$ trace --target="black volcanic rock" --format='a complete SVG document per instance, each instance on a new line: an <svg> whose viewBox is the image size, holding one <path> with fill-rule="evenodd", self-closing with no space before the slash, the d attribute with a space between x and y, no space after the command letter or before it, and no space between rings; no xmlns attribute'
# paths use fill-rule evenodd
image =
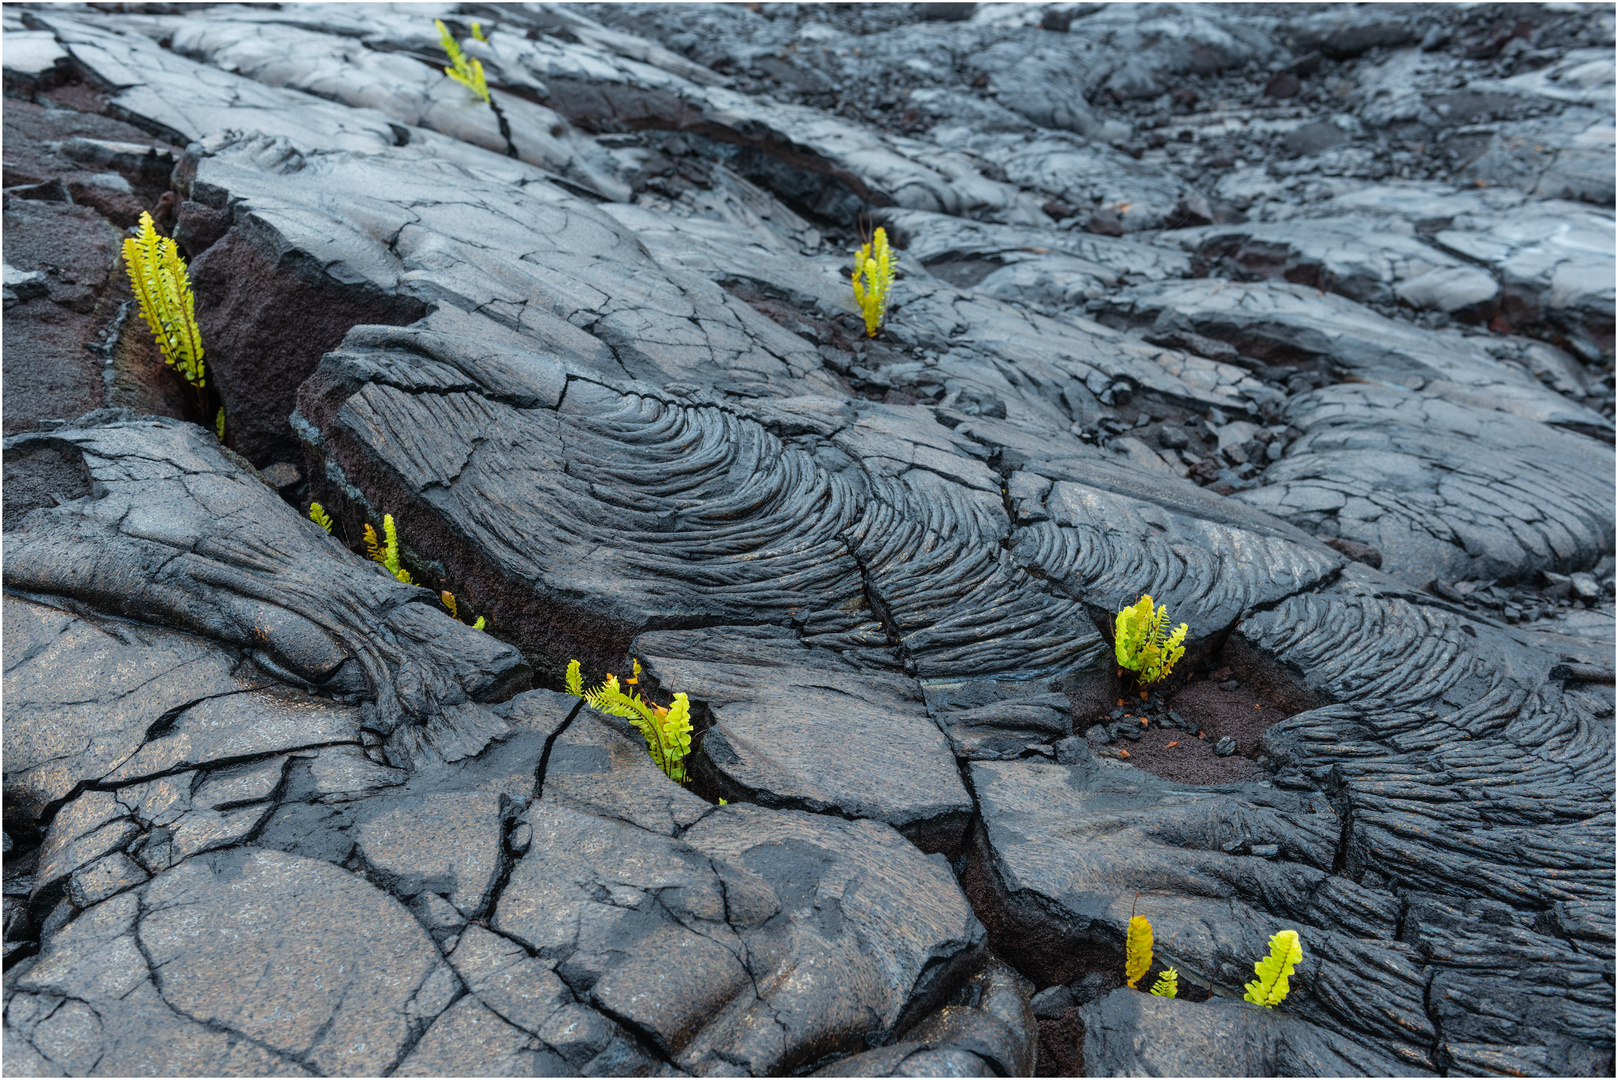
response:
<svg viewBox="0 0 1618 1080"><path fill-rule="evenodd" d="M451 78L432 18L409 8L109 5L6 9L5 1055L14 1074L461 1075L1611 1074L1613 1056L1612 12L1592 7L1061 5L468 5L438 13L489 79L488 103ZM208 409L162 365L116 261L118 239L143 209L185 250L209 361ZM633 725L562 692L572 659L591 686L614 674L656 705L691 704L690 783L672 782ZM1188 630L1186 656L1151 688L1118 666L1113 613L1147 594ZM854 250L881 225L898 269L882 328L868 335L848 282ZM1270 935L1286 928L1304 945L1287 1000L1268 1012L1239 1000ZM1124 937L1131 913L1154 923L1154 978L1177 968L1177 1000L1123 987ZM391 517L407 584L363 554Z"/></svg>

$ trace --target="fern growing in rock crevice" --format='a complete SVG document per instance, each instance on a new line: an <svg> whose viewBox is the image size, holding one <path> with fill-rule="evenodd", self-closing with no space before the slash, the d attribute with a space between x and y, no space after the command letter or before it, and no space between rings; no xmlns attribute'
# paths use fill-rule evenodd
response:
<svg viewBox="0 0 1618 1080"><path fill-rule="evenodd" d="M1126 938L1126 964L1125 977L1127 986L1134 988L1151 967L1153 956L1153 932L1150 922L1142 916L1131 916Z"/></svg>
<svg viewBox="0 0 1618 1080"><path fill-rule="evenodd" d="M1159 977L1152 987L1150 993L1155 996L1171 998L1177 997L1178 985L1178 971L1173 967L1168 967Z"/></svg>
<svg viewBox="0 0 1618 1080"><path fill-rule="evenodd" d="M1289 978L1295 967L1302 959L1301 943L1297 931L1283 930L1270 937L1270 954L1253 965L1257 979L1244 985L1244 1000L1268 1009L1283 1001L1289 992Z"/></svg>
<svg viewBox="0 0 1618 1080"><path fill-rule="evenodd" d="M133 291L165 362L192 386L201 389L206 385L203 347L195 316L194 303L186 265L174 240L157 234L151 214L143 212L139 220L137 235L124 239L123 252Z"/></svg>
<svg viewBox="0 0 1618 1080"><path fill-rule="evenodd" d="M633 688L627 694L620 686L616 675L609 675L601 686L588 690L584 687L581 669L577 660L571 660L567 668L566 686L569 693L582 698L594 709L630 721L646 739L649 754L666 776L678 783L686 783L690 778L683 761L690 751L691 738L690 707L686 693L677 693L668 708L645 702ZM633 673L628 682L632 688L638 683L641 671L638 661L634 661Z"/></svg>
<svg viewBox="0 0 1618 1080"><path fill-rule="evenodd" d="M868 337L875 337L885 319L889 302L889 294L894 275L891 252L885 230L879 226L874 232L872 240L862 246L856 256L851 282L856 301L861 310Z"/></svg>
<svg viewBox="0 0 1618 1080"><path fill-rule="evenodd" d="M467 57L443 21L435 19L435 25L440 35L441 46L450 59L452 66L443 69L446 75L468 88L483 102L492 106L492 98L488 88L483 66L478 59ZM479 40L485 40L480 33L474 33ZM479 30L478 24L472 24Z"/></svg>
<svg viewBox="0 0 1618 1080"><path fill-rule="evenodd" d="M384 539L380 542L373 526L368 523L364 526L364 541L368 557L383 566L400 582L408 585L415 584L411 575L401 567L399 544L394 520L391 514L385 514L384 518L383 531Z"/></svg>
<svg viewBox="0 0 1618 1080"><path fill-rule="evenodd" d="M1160 681L1167 676L1185 651L1183 643L1188 630L1187 624L1182 623L1171 633L1166 632L1168 614L1165 605L1154 605L1152 597L1147 593L1135 605L1127 606L1118 612L1115 621L1115 655L1119 667L1136 673L1137 682L1143 686Z"/></svg>
<svg viewBox="0 0 1618 1080"><path fill-rule="evenodd" d="M135 236L125 238L122 251L134 295L166 365L193 389L197 421L206 425L209 415L204 353L187 266L175 241L158 233L150 213L142 212ZM212 419L216 436L223 443L225 417L222 407Z"/></svg>

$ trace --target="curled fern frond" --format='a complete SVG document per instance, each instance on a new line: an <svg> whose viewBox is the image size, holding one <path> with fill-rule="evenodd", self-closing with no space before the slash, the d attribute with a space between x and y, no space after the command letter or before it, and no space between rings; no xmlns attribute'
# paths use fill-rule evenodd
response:
<svg viewBox="0 0 1618 1080"><path fill-rule="evenodd" d="M1133 989L1140 980L1152 966L1153 933L1151 925L1144 916L1131 916L1126 939L1126 984Z"/></svg>
<svg viewBox="0 0 1618 1080"><path fill-rule="evenodd" d="M855 266L852 276L852 287L863 316L868 336L874 338L885 318L889 300L889 292L894 277L891 252L885 230L879 226L875 231L872 241L862 246L855 258Z"/></svg>
<svg viewBox="0 0 1618 1080"><path fill-rule="evenodd" d="M440 592L440 599L453 618L459 619L458 610L458 606L455 595L446 589Z"/></svg>
<svg viewBox="0 0 1618 1080"><path fill-rule="evenodd" d="M1154 604L1150 594L1142 596L1138 603L1119 610L1115 620L1115 656L1120 667L1136 672L1139 684L1146 685L1159 681L1167 676L1185 651L1183 644L1188 628L1184 622L1171 633L1166 633L1167 613L1166 606Z"/></svg>
<svg viewBox="0 0 1618 1080"><path fill-rule="evenodd" d="M440 34L442 47L451 60L452 66L444 68L445 74L469 89L487 104L492 104L483 67L479 60L467 57L442 20L435 20L435 25Z"/></svg>
<svg viewBox="0 0 1618 1080"><path fill-rule="evenodd" d="M186 265L174 240L159 235L150 214L143 211L136 236L124 240L123 251L133 291L166 364L172 367L191 385L200 389L205 386L204 356Z"/></svg>
<svg viewBox="0 0 1618 1080"><path fill-rule="evenodd" d="M329 535L332 531L333 521L319 502L312 502L309 509L309 518L323 528Z"/></svg>
<svg viewBox="0 0 1618 1080"><path fill-rule="evenodd" d="M1170 967L1163 972L1151 988L1150 993L1156 996L1172 998L1177 997L1177 980L1178 976L1176 968Z"/></svg>
<svg viewBox="0 0 1618 1080"><path fill-rule="evenodd" d="M1302 958L1301 945L1297 931L1283 930L1271 937L1269 955L1255 963L1254 968L1257 979L1244 985L1244 1000L1271 1009L1284 1000L1289 991L1289 977Z"/></svg>

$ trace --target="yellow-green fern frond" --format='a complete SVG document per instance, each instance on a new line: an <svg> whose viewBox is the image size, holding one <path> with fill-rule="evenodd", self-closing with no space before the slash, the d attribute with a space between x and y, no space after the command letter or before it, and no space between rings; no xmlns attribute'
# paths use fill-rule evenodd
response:
<svg viewBox="0 0 1618 1080"><path fill-rule="evenodd" d="M673 705L667 708L648 703L632 692L626 693L620 686L616 675L609 675L601 687L585 690L578 661L569 661L566 677L567 692L583 697L592 708L627 720L637 728L646 740L649 754L664 773L677 783L686 783L689 778L684 761L690 751L691 731L689 700L684 693L675 694ZM631 681L639 680L640 668L636 660Z"/></svg>
<svg viewBox="0 0 1618 1080"><path fill-rule="evenodd" d="M471 31L474 38L482 42L487 43L488 39L483 33L480 22L471 22Z"/></svg>
<svg viewBox="0 0 1618 1080"><path fill-rule="evenodd" d="M486 631L486 620L484 616L480 615L474 621L471 625L474 630Z"/></svg>
<svg viewBox="0 0 1618 1080"><path fill-rule="evenodd" d="M452 66L443 69L447 75L472 91L485 103L492 104L483 67L480 61L466 56L442 20L434 20L440 34L442 47L451 60Z"/></svg>
<svg viewBox="0 0 1618 1080"><path fill-rule="evenodd" d="M379 541L376 531L370 524L365 524L363 537L368 557L384 566L396 579L405 584L414 584L411 575L400 566L399 544L394 520L391 514L385 514L384 519L383 540Z"/></svg>
<svg viewBox="0 0 1618 1080"><path fill-rule="evenodd" d="M321 504L317 502L312 502L309 511L309 518L320 526L330 535L334 523Z"/></svg>
<svg viewBox="0 0 1618 1080"><path fill-rule="evenodd" d="M871 242L862 246L856 256L852 280L852 287L863 316L868 336L874 337L885 319L893 275L892 258L885 230L878 226Z"/></svg>
<svg viewBox="0 0 1618 1080"><path fill-rule="evenodd" d="M225 412L222 406L217 412L215 428L216 432L216 436L219 441L223 442L225 430Z"/></svg>
<svg viewBox="0 0 1618 1080"><path fill-rule="evenodd" d="M1301 944L1297 932L1285 929L1271 937L1269 955L1254 964L1257 979L1244 985L1246 1001L1271 1009L1287 997L1289 990L1289 977L1302 958Z"/></svg>
<svg viewBox="0 0 1618 1080"><path fill-rule="evenodd" d="M1150 993L1156 996L1172 998L1177 997L1177 970L1171 966L1163 972L1151 988Z"/></svg>
<svg viewBox="0 0 1618 1080"><path fill-rule="evenodd" d="M1131 916L1126 939L1126 984L1133 989L1140 980L1152 966L1153 933L1151 925L1147 919L1141 916Z"/></svg>
<svg viewBox="0 0 1618 1080"><path fill-rule="evenodd" d="M685 757L689 754L692 730L689 701L685 693L676 693L669 709L653 706L643 714L644 724L637 724L647 739L649 751L654 761L675 782L684 783L689 779L684 763Z"/></svg>
<svg viewBox="0 0 1618 1080"><path fill-rule="evenodd" d="M201 389L205 384L203 352L186 265L174 240L159 235L150 214L142 212L137 235L124 240L123 252L134 294L165 361L193 386Z"/></svg>
<svg viewBox="0 0 1618 1080"><path fill-rule="evenodd" d="M1115 620L1115 656L1120 667L1136 672L1139 684L1145 685L1159 681L1168 675L1185 651L1183 644L1188 628L1184 622L1171 633L1165 633L1168 616L1166 606L1155 605L1150 594L1143 596L1137 604L1119 610Z"/></svg>
<svg viewBox="0 0 1618 1080"><path fill-rule="evenodd" d="M453 618L459 619L457 601L453 593L447 590L443 590L440 595L440 599Z"/></svg>

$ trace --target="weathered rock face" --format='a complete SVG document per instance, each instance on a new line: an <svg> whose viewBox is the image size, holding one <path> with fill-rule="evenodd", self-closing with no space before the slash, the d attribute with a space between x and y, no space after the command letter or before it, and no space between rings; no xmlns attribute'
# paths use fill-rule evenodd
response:
<svg viewBox="0 0 1618 1080"><path fill-rule="evenodd" d="M23 344L18 422L9 378L5 454L5 1055L16 1075L1099 1075L1610 1074L1613 1060L1612 13L1590 9L1061 6L470 6L441 13L489 78L489 104L445 76L437 31L420 11L372 7L7 10L7 191L7 371ZM119 232L146 208L190 257L224 446L157 362L111 268ZM570 659L694 705L690 784L670 781L632 726L559 691ZM1176 677L1137 704L1114 662L1111 613L1148 592L1190 631ZM867 338L847 288L847 252L877 222L896 244L900 275L882 333ZM1285 927L1305 949L1285 1002L1268 1012L1239 999L1270 935ZM1178 969L1178 1000L1122 988L1123 939L1132 911L1154 923L1157 974ZM390 515L412 585L358 554ZM1189 704L1188 682L1244 714L1243 746ZM1236 764L1205 775L1151 764L1176 751ZM99 339L103 372L67 353Z"/></svg>

